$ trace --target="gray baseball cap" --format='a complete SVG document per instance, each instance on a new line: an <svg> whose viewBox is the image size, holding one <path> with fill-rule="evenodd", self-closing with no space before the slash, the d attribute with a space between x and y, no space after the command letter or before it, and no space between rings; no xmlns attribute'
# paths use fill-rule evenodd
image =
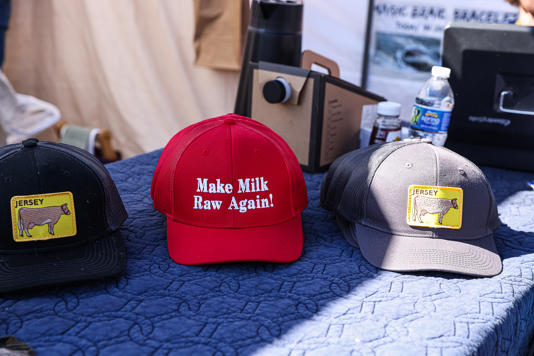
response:
<svg viewBox="0 0 534 356"><path fill-rule="evenodd" d="M501 273L502 264L492 235L499 225L496 203L487 179L477 166L465 158L447 149L416 140L409 140L373 146L347 153L334 162L325 176L321 189L321 206L336 213L337 223L347 241L360 248L364 258L374 266L393 271L443 271L478 276L492 276Z"/></svg>

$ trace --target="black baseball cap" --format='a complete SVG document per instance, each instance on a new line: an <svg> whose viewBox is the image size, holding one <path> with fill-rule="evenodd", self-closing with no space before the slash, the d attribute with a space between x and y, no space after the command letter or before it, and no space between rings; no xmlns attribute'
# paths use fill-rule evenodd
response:
<svg viewBox="0 0 534 356"><path fill-rule="evenodd" d="M391 271L440 271L487 277L499 274L502 269L502 263L492 235L499 226L496 202L488 181L480 169L467 159L445 148L435 146L420 140L408 140L372 146L345 154L332 164L324 179L321 194L321 205L335 213L337 222L346 240L360 249L364 258L374 266Z"/></svg>
<svg viewBox="0 0 534 356"><path fill-rule="evenodd" d="M128 216L115 185L106 169L94 156L83 150L69 145L40 141L32 138L17 144L0 147L0 227L2 231L0 238L0 293L25 288L104 277L120 273L124 270L126 262L126 249L118 228Z"/></svg>

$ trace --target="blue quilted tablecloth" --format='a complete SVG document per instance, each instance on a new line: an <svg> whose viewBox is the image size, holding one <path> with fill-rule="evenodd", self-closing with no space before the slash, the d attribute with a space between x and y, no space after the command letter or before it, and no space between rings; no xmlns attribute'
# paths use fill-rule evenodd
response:
<svg viewBox="0 0 534 356"><path fill-rule="evenodd" d="M319 192L323 174L306 175L310 206L302 213L306 239L302 258L293 264L237 263L195 267L178 265L169 258L166 248L165 220L161 214L153 209L149 193L151 178L160 153L158 151L108 165L130 215L122 229L128 252L127 272L122 277L4 295L0 297L0 335L13 335L32 346L39 355L134 355L141 354L160 355L191 354L200 355L275 354L292 355L317 354L346 355L457 355L462 354L501 355L525 352L534 327L534 192L527 184L534 174L490 168L484 168L496 195L502 225L496 235L497 245L504 262L504 271L494 278L474 278L438 273L401 274L376 269L364 260L359 251L346 243L329 213L319 207Z"/></svg>

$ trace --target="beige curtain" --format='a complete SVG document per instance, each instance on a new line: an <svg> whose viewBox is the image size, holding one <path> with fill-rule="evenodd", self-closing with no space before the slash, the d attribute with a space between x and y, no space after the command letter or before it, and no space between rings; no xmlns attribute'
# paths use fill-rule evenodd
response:
<svg viewBox="0 0 534 356"><path fill-rule="evenodd" d="M110 128L114 136L114 144L127 157L162 147L181 128L203 119L233 111L239 73L218 71L194 66L193 33L194 29L193 0L14 0L7 39L4 70L17 92L33 95L58 106L66 122L92 127Z"/></svg>

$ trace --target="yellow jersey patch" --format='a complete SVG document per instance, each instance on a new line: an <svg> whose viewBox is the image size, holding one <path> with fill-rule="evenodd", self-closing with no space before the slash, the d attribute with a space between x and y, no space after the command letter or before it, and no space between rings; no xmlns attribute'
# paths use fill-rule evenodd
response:
<svg viewBox="0 0 534 356"><path fill-rule="evenodd" d="M17 242L21 242L62 238L76 235L77 231L73 196L71 192L54 193L20 196L13 196L10 201L11 209L13 238Z"/></svg>
<svg viewBox="0 0 534 356"><path fill-rule="evenodd" d="M408 191L408 201L407 224L411 226L416 226L437 228L460 229L462 224L463 200L463 189L455 187L426 186L414 185L410 185Z"/></svg>

